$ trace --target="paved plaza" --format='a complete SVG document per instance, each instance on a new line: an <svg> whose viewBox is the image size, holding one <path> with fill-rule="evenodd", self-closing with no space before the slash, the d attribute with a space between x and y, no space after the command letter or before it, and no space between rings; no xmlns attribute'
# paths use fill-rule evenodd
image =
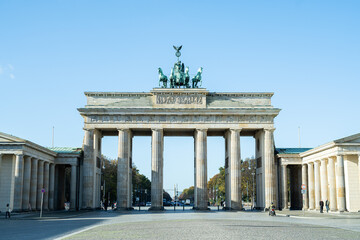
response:
<svg viewBox="0 0 360 240"><path fill-rule="evenodd" d="M241 238L250 239L287 239L291 238L312 239L360 239L360 214L356 213L350 214L341 214L337 213L329 214L320 214L316 212L306 212L305 217L301 211L279 211L276 217L270 217L267 213L246 211L234 212L216 211L216 207L210 211L197 212L187 209L178 208L175 212L171 207L164 212L149 212L144 209L140 211L136 210L128 212L122 211L55 212L45 213L43 218L39 219L37 214L24 213L19 215L14 215L11 220L7 220L2 217L0 223L1 239L8 239L237 239ZM21 225L21 231L18 230Z"/></svg>

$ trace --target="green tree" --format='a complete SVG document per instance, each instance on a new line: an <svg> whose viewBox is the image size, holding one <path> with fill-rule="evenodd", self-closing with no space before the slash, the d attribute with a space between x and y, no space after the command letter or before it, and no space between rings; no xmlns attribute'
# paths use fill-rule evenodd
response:
<svg viewBox="0 0 360 240"><path fill-rule="evenodd" d="M179 200L183 200L190 199L191 202L194 202L194 186L192 186L188 188L183 190L183 191L179 197Z"/></svg>

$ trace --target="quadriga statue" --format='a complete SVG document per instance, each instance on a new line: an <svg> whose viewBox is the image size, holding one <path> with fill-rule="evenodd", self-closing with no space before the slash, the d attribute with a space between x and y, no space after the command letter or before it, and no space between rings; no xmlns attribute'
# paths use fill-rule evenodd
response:
<svg viewBox="0 0 360 240"><path fill-rule="evenodd" d="M201 76L203 69L201 66L198 70L197 74L192 78L192 88L197 88L199 87L198 84L200 81L200 88L202 83L201 79L202 81L202 76Z"/></svg>
<svg viewBox="0 0 360 240"><path fill-rule="evenodd" d="M167 83L168 79L166 75L164 75L162 70L159 66L158 70L159 76L159 86L163 87L161 88L167 88ZM162 82L162 86L161 86L161 82Z"/></svg>

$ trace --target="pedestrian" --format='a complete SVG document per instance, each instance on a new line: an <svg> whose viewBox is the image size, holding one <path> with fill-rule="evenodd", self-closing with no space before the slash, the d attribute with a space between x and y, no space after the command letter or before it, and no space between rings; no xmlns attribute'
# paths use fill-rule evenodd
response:
<svg viewBox="0 0 360 240"><path fill-rule="evenodd" d="M9 204L7 204L6 207L6 211L5 218L9 217L10 220L10 214L11 210L9 206Z"/></svg>
<svg viewBox="0 0 360 240"><path fill-rule="evenodd" d="M104 202L104 210L107 211L108 205L108 200L105 199Z"/></svg>
<svg viewBox="0 0 360 240"><path fill-rule="evenodd" d="M320 213L323 213L324 202L321 200L320 203Z"/></svg>
<svg viewBox="0 0 360 240"><path fill-rule="evenodd" d="M327 199L325 203L327 214L329 211L329 203L330 203Z"/></svg>

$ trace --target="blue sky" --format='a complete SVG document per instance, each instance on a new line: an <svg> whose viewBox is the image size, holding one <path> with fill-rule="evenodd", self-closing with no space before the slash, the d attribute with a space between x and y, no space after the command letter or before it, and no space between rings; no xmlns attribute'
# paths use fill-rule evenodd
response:
<svg viewBox="0 0 360 240"><path fill-rule="evenodd" d="M360 86L360 14L360 1L354 1L210 1L11 1L1 0L0 8L0 131L24 138L45 146L51 146L52 127L55 126L55 146L81 146L83 137L83 121L76 109L85 105L84 91L148 91L157 86L157 68L162 67L166 75L176 59L172 45L183 45L182 61L190 67L190 74L194 75L198 67L203 66L203 86L213 92L274 92L273 105L282 109L275 122L275 141L277 147L299 147L297 127L301 126L301 147L314 147L335 139L360 132L359 90ZM193 184L193 144L191 138L166 138L164 183L167 190L177 183L180 189ZM143 173L150 176L150 138L135 138L134 143L134 161ZM209 138L209 177L215 174L223 162L223 138ZM116 139L105 138L103 153L112 157L117 155ZM253 153L253 139L242 138L242 157L251 157ZM177 148L180 141L182 148Z"/></svg>

